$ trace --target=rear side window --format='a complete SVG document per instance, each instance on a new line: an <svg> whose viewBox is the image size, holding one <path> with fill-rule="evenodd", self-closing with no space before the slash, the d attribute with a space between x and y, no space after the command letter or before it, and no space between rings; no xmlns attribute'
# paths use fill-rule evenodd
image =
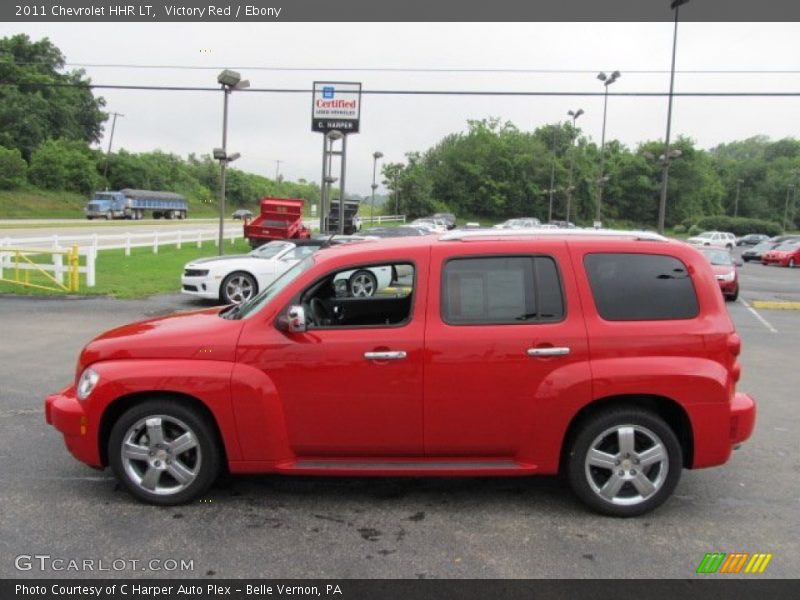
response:
<svg viewBox="0 0 800 600"><path fill-rule="evenodd" d="M507 257L480 257L451 259L444 265L442 285L442 319L448 324L514 324L558 321L564 317L564 302L556 265L552 258L540 256L511 256Z"/></svg>
<svg viewBox="0 0 800 600"><path fill-rule="evenodd" d="M607 253L587 254L584 262L597 309L603 319L611 321L664 320L689 319L697 316L699 311L695 290L685 264L676 258L662 255Z"/></svg>

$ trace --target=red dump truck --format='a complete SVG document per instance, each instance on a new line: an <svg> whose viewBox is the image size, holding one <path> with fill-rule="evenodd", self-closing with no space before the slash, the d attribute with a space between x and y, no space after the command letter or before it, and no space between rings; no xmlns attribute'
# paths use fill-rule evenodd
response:
<svg viewBox="0 0 800 600"><path fill-rule="evenodd" d="M304 200L283 198L265 197L260 200L260 214L252 221L244 225L244 235L254 249L272 240L291 239L305 239L310 237L311 231L303 225L302 219Z"/></svg>

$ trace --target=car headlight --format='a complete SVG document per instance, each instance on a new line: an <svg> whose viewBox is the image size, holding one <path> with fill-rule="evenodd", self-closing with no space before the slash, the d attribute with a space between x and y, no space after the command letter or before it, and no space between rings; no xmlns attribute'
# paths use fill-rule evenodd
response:
<svg viewBox="0 0 800 600"><path fill-rule="evenodd" d="M189 277L203 277L208 276L210 270L206 269L185 268L184 272L184 276Z"/></svg>
<svg viewBox="0 0 800 600"><path fill-rule="evenodd" d="M79 400L85 400L90 395L100 378L98 373L90 368L84 370L79 379L77 387L77 396Z"/></svg>
<svg viewBox="0 0 800 600"><path fill-rule="evenodd" d="M734 280L735 276L735 272L731 272L723 275L718 275L717 278L720 281L726 282L730 282Z"/></svg>

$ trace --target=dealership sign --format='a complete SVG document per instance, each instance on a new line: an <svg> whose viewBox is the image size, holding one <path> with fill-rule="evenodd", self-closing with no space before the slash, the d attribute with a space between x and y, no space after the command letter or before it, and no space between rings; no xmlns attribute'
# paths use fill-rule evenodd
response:
<svg viewBox="0 0 800 600"><path fill-rule="evenodd" d="M361 101L361 83L345 82L314 82L312 105L312 131L324 132L338 130L346 134L359 132L359 125Z"/></svg>

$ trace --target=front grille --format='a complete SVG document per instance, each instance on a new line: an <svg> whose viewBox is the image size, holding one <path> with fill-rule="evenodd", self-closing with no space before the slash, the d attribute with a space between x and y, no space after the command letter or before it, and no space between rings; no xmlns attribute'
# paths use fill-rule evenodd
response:
<svg viewBox="0 0 800 600"><path fill-rule="evenodd" d="M196 292L198 291L197 286L184 284L183 286L183 290L188 291Z"/></svg>
<svg viewBox="0 0 800 600"><path fill-rule="evenodd" d="M208 275L209 270L191 269L185 269L184 276L189 277L203 277Z"/></svg>

